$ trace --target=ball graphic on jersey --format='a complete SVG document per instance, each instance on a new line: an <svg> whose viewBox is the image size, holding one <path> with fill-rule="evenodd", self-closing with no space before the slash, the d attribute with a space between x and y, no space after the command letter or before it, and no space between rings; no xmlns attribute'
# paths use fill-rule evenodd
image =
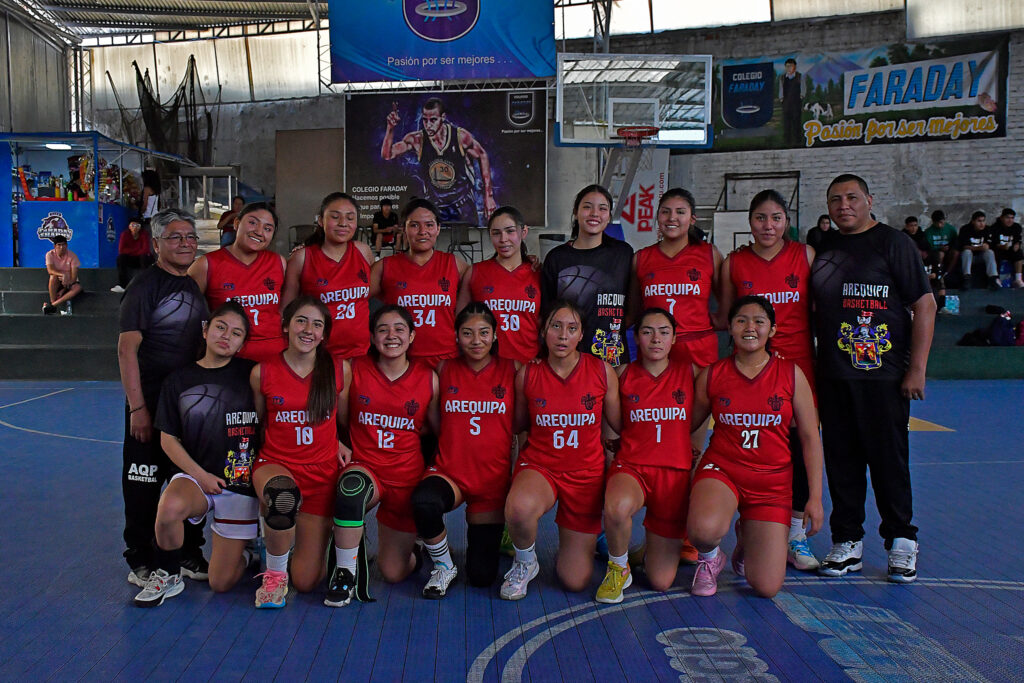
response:
<svg viewBox="0 0 1024 683"><path fill-rule="evenodd" d="M169 329L176 328L183 331L194 312L201 304L199 299L189 293L183 292L174 292L161 300L154 309L150 319L150 329Z"/></svg>
<svg viewBox="0 0 1024 683"><path fill-rule="evenodd" d="M222 415L221 398L224 387L204 384L191 387L180 394L178 401L178 406L182 424L184 429L204 429L211 420L215 421L218 415ZM197 434L183 435L195 438Z"/></svg>
<svg viewBox="0 0 1024 683"><path fill-rule="evenodd" d="M583 304L589 303L601 291L603 281L607 278L599 270L591 266L578 265L560 271L558 281L558 297Z"/></svg>

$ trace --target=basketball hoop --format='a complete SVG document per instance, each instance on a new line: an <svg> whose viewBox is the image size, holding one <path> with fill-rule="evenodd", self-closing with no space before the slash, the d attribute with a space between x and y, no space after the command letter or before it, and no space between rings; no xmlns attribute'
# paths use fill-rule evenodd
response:
<svg viewBox="0 0 1024 683"><path fill-rule="evenodd" d="M658 135L660 128L656 126L638 125L631 125L629 126L621 126L616 129L617 136L623 139L627 148L637 148L641 146L642 142L646 139L654 138Z"/></svg>

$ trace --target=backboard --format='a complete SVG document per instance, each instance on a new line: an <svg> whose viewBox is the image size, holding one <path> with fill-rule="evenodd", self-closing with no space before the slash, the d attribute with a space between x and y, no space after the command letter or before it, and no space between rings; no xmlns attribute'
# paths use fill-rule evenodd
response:
<svg viewBox="0 0 1024 683"><path fill-rule="evenodd" d="M616 136L616 130L623 126L650 125L659 127L658 135L643 142L644 146L672 148L709 148L712 142L711 115L712 59L710 55L678 55L559 53L557 67L556 144L583 146L621 146L624 142Z"/></svg>

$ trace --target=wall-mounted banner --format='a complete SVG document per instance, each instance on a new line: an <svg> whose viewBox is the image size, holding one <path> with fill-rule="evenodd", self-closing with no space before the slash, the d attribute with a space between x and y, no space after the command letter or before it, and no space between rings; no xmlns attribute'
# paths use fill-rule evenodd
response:
<svg viewBox="0 0 1024 683"><path fill-rule="evenodd" d="M495 0L328 0L332 79L333 83L388 81L517 78L546 78L555 74L554 5L550 0L519 0L515 2Z"/></svg>
<svg viewBox="0 0 1024 683"><path fill-rule="evenodd" d="M724 60L716 64L715 129L714 152L780 148L813 148L835 146L1005 137L1007 102L1008 42L1006 35L937 43L893 44L847 53L802 53L737 60Z"/></svg>
<svg viewBox="0 0 1024 683"><path fill-rule="evenodd" d="M449 91L441 93L394 93L354 96L346 103L345 162L346 185L361 205L360 223L368 224L381 199L387 198L399 207L415 196L427 198L439 207L443 223L457 222L481 227L496 207L511 204L520 210L529 225L545 225L546 183L546 96L544 90L520 90L512 91Z"/></svg>

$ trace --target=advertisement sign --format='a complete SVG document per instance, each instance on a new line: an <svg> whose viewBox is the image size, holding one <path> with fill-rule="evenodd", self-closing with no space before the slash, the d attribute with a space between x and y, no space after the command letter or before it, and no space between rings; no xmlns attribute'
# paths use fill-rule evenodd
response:
<svg viewBox="0 0 1024 683"><path fill-rule="evenodd" d="M369 223L381 200L386 198L399 207L415 196L430 199L441 211L442 223L483 226L494 209L505 204L517 207L530 225L545 225L547 121L544 90L515 91L452 91L441 93L395 93L353 96L346 105L345 184L361 205L360 223Z"/></svg>
<svg viewBox="0 0 1024 683"><path fill-rule="evenodd" d="M118 238L128 224L129 211L120 205L92 202L41 202L21 201L18 205L18 245L19 265L25 267L41 267L45 265L45 254L53 248L52 237L63 236L68 240L68 246L78 257L83 268L112 267L116 265Z"/></svg>
<svg viewBox="0 0 1024 683"><path fill-rule="evenodd" d="M517 78L546 78L555 74L554 5L550 0L521 0L517 2L496 2L488 0L330 0L328 4L330 31L332 83L356 82Z"/></svg>
<svg viewBox="0 0 1024 683"><path fill-rule="evenodd" d="M659 200L668 188L669 149L655 149L651 151L653 157L649 168L638 169L634 178L630 192L623 204L620 218L617 224L621 230L621 235L614 235L626 241L636 250L658 242L657 209ZM617 196L618 188L614 188L612 196Z"/></svg>

